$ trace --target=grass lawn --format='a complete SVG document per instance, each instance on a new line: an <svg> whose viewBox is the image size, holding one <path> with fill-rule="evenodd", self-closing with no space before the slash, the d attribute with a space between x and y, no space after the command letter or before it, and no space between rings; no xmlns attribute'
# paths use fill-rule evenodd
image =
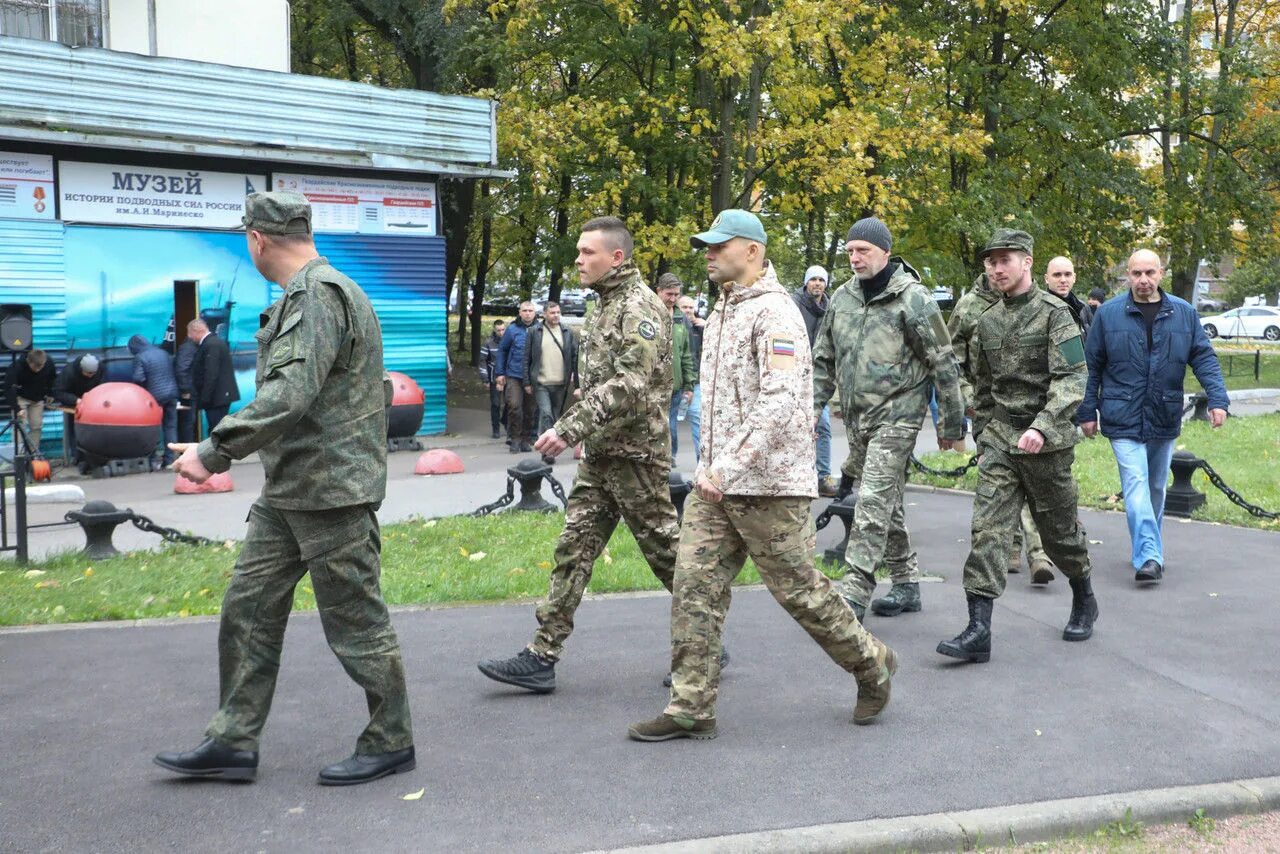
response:
<svg viewBox="0 0 1280 854"><path fill-rule="evenodd" d="M12 625L218 614L240 544L232 542L218 546L170 546L160 551L133 553L97 563L69 554L21 569L12 562L0 562L0 625ZM389 605L457 603L539 598L546 595L555 541L563 526L563 514L517 514L481 518L453 517L384 526L382 589ZM595 593L662 589L641 555L629 530L622 524L597 564L590 588ZM306 576L296 588L295 608L313 610L316 601ZM737 580L742 584L759 583L758 573L749 562Z"/></svg>
<svg viewBox="0 0 1280 854"><path fill-rule="evenodd" d="M1213 342L1218 355L1226 386L1230 390L1256 388L1280 388L1280 346L1251 339L1240 339L1226 342L1220 339ZM1189 367L1186 376L1186 390L1191 393L1203 390ZM1255 356L1260 351L1259 378L1254 378Z"/></svg>
<svg viewBox="0 0 1280 854"><path fill-rule="evenodd" d="M1208 461L1227 484L1247 500L1272 512L1280 511L1280 414L1228 419L1224 427L1214 432L1206 422L1187 422L1175 448L1187 450ZM1120 489L1119 476L1109 442L1100 437L1093 440L1082 440L1076 447L1075 475L1078 483L1081 505L1103 509L1122 509L1122 505L1109 501ZM1193 514L1194 519L1276 530L1280 530L1280 522L1256 518L1232 503L1210 483L1203 470L1197 470L1192 480L1197 489L1206 494L1207 503ZM962 480L932 477L911 470L912 481L973 490L977 482L976 469L971 469ZM932 468L945 469L957 467L970 456L951 453L931 453L921 460Z"/></svg>

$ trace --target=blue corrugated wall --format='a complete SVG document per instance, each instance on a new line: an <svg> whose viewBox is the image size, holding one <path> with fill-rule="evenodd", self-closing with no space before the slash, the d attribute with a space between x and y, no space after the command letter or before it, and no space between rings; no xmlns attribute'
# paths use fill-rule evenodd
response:
<svg viewBox="0 0 1280 854"><path fill-rule="evenodd" d="M48 222L0 219L0 303L23 303L32 305L34 347L48 351L60 364L66 345L66 299L64 259L64 228L62 222ZM47 447L57 447L62 437L62 416L58 413L46 413L42 443ZM0 354L0 371L8 368L10 358Z"/></svg>
<svg viewBox="0 0 1280 854"><path fill-rule="evenodd" d="M425 412L421 432L427 434L442 433L446 428L446 358L447 336L445 275L445 240L441 238L322 234L316 236L317 249L338 269L360 284L369 296L381 323L384 340L384 358L387 369L407 374L421 386L425 394Z"/></svg>

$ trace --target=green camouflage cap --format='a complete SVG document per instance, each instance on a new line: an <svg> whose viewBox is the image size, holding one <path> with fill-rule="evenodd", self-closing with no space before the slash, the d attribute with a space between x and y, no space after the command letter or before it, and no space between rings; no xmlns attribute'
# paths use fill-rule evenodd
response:
<svg viewBox="0 0 1280 854"><path fill-rule="evenodd" d="M252 193L246 197L242 222L246 230L251 229L267 234L311 234L311 206L306 197L294 192L276 191Z"/></svg>
<svg viewBox="0 0 1280 854"><path fill-rule="evenodd" d="M710 245L718 245L726 242L735 237L742 237L767 246L767 236L761 222L757 216L749 211L738 209L726 209L718 214L713 221L709 230L691 237L690 242L692 248L700 249Z"/></svg>
<svg viewBox="0 0 1280 854"><path fill-rule="evenodd" d="M1029 255L1033 255L1034 240L1030 234L1021 230L1001 228L996 231L979 253L979 259L983 259L992 252L998 250L1014 250L1024 252Z"/></svg>

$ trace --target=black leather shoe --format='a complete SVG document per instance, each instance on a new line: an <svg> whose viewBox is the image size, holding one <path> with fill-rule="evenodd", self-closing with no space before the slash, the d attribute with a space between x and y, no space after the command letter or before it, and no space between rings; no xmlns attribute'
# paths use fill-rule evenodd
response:
<svg viewBox="0 0 1280 854"><path fill-rule="evenodd" d="M991 621L993 605L993 599L966 592L969 615L969 624L957 637L949 641L940 642L937 648L939 654L972 662L982 663L990 661L991 641Z"/></svg>
<svg viewBox="0 0 1280 854"><path fill-rule="evenodd" d="M1094 623L1098 617L1099 611L1095 596L1091 588L1091 580L1089 577L1069 580L1073 595L1072 607L1068 623L1063 632L1063 640L1068 641L1084 641L1091 637Z"/></svg>
<svg viewBox="0 0 1280 854"><path fill-rule="evenodd" d="M1144 584L1158 583L1163 576L1163 568L1161 564L1154 560L1147 560L1135 574L1135 581Z"/></svg>
<svg viewBox="0 0 1280 854"><path fill-rule="evenodd" d="M321 770L318 781L320 785L334 786L355 785L372 781L391 774L408 772L416 769L415 748L411 746L402 750L380 754L364 755L357 753L342 761L328 766Z"/></svg>
<svg viewBox="0 0 1280 854"><path fill-rule="evenodd" d="M156 755L153 760L160 767L183 775L231 780L251 781L255 779L259 759L257 751L237 750L227 746L211 738L206 738L199 746L188 752L163 752Z"/></svg>

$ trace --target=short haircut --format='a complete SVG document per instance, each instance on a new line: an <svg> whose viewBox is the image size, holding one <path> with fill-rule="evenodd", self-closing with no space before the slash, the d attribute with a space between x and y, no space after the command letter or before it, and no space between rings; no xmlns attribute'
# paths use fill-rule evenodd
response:
<svg viewBox="0 0 1280 854"><path fill-rule="evenodd" d="M495 328L500 325L505 325L506 321L500 318L493 321L492 326Z"/></svg>
<svg viewBox="0 0 1280 854"><path fill-rule="evenodd" d="M33 349L27 353L26 360L29 366L35 370L41 370L45 365L47 361L47 354L42 349Z"/></svg>
<svg viewBox="0 0 1280 854"><path fill-rule="evenodd" d="M548 300L543 307L544 311L553 307L559 309L561 308L559 302L552 300Z"/></svg>
<svg viewBox="0 0 1280 854"><path fill-rule="evenodd" d="M625 259L631 259L634 249L634 240L626 224L620 218L609 216L590 219L580 228L583 233L594 231L603 232L607 243L612 250L622 250Z"/></svg>
<svg viewBox="0 0 1280 854"><path fill-rule="evenodd" d="M523 311L527 307L536 310L536 305L530 300L523 300L519 305L518 310Z"/></svg>
<svg viewBox="0 0 1280 854"><path fill-rule="evenodd" d="M314 243L314 236L310 233L271 234L259 231L265 241L277 247L284 248L293 248L301 246L310 245Z"/></svg>
<svg viewBox="0 0 1280 854"><path fill-rule="evenodd" d="M683 285L680 279L673 273L667 272L658 277L655 290L660 291L672 289L679 291L683 291Z"/></svg>
<svg viewBox="0 0 1280 854"><path fill-rule="evenodd" d="M196 330L203 329L208 330L208 325L202 318L196 318L188 322L187 327L186 327L189 333Z"/></svg>

